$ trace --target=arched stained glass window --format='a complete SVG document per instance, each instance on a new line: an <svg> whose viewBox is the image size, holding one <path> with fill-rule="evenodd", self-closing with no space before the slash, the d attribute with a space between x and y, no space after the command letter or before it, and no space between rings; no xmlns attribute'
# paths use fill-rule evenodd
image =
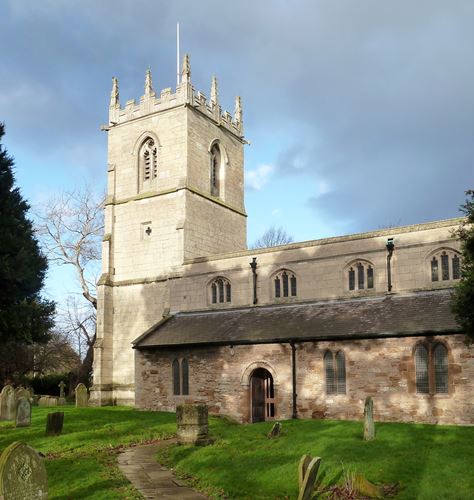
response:
<svg viewBox="0 0 474 500"><path fill-rule="evenodd" d="M286 270L282 270L275 276L274 281L274 286L275 298L282 298L293 297L297 296L297 280L295 275L290 271Z"/></svg>
<svg viewBox="0 0 474 500"><path fill-rule="evenodd" d="M429 393L429 372L428 365L429 367L428 351L424 345L418 345L415 351L415 361L416 383L416 392L425 394Z"/></svg>
<svg viewBox="0 0 474 500"><path fill-rule="evenodd" d="M333 355L331 351L327 351L324 356L324 363L326 379L326 394L336 394L336 384L335 379L334 362Z"/></svg>
<svg viewBox="0 0 474 500"><path fill-rule="evenodd" d="M451 249L443 249L445 250L440 250L433 255L430 261L430 274L432 282L442 281L459 280L461 277L461 261L459 252Z"/></svg>
<svg viewBox="0 0 474 500"><path fill-rule="evenodd" d="M186 358L183 358L182 363L181 361L182 379L182 395L189 395L189 367L188 362Z"/></svg>
<svg viewBox="0 0 474 500"><path fill-rule="evenodd" d="M347 270L348 284L348 291L362 290L367 289L367 290L374 289L375 273L373 265L366 261L361 261L353 263ZM357 272L357 280L356 277L356 270Z"/></svg>
<svg viewBox="0 0 474 500"><path fill-rule="evenodd" d="M345 359L343 351L338 351L336 355L336 389L338 394L346 394L346 382Z"/></svg>
<svg viewBox="0 0 474 500"><path fill-rule="evenodd" d="M219 277L212 282L210 286L210 298L212 304L225 303L231 303L231 283L227 279Z"/></svg>
<svg viewBox="0 0 474 500"><path fill-rule="evenodd" d="M435 347L433 351L434 368L435 382L435 393L448 393L448 355L446 347L442 344L438 343Z"/></svg>
<svg viewBox="0 0 474 500"><path fill-rule="evenodd" d="M174 359L172 363L172 370L173 390L173 394L176 395L180 395L181 393L180 376L180 367L178 359Z"/></svg>

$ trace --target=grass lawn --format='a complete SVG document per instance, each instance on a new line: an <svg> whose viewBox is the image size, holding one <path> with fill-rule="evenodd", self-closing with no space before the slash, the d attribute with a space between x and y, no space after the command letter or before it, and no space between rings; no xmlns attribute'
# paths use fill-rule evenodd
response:
<svg viewBox="0 0 474 500"><path fill-rule="evenodd" d="M46 466L48 475L49 498L58 500L90 498L97 499L130 499L141 498L127 480L120 472L116 464L116 453L118 447L174 435L176 427L174 414L159 412L141 412L127 407L77 408L69 406L57 408L65 413L63 435L54 437L45 437L46 414L57 409L33 407L32 426L28 428L15 428L13 422L0 422L0 452L13 441L23 441L47 456Z"/></svg>
<svg viewBox="0 0 474 500"><path fill-rule="evenodd" d="M270 423L247 425L237 425L222 419L210 418L210 433L217 440L213 446L199 448L175 445L159 451L158 460L175 468L177 473L185 477L192 478L195 485L207 493L223 494L230 498L267 499L297 499L297 469L300 457L304 454L323 457L320 473L323 487L341 481L342 469L363 473L367 479L377 484L401 483L396 499L474 499L474 427L441 426L385 423L376 424L376 440L367 443L361 439L363 423L344 421L326 421L316 420L284 421L282 437L270 441L266 436L271 427Z"/></svg>

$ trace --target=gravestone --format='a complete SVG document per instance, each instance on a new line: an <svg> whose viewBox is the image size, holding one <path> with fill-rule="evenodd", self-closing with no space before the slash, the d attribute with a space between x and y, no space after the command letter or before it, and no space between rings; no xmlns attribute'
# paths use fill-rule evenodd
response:
<svg viewBox="0 0 474 500"><path fill-rule="evenodd" d="M365 401L364 412L364 431L363 440L371 440L375 438L375 433L373 413L373 402L372 397L368 396Z"/></svg>
<svg viewBox="0 0 474 500"><path fill-rule="evenodd" d="M32 397L32 405L35 406L39 406L39 402L40 396L35 394L33 394Z"/></svg>
<svg viewBox="0 0 474 500"><path fill-rule="evenodd" d="M16 408L15 423L16 427L27 427L31 425L31 405L30 400L25 397L20 397L16 403Z"/></svg>
<svg viewBox="0 0 474 500"><path fill-rule="evenodd" d="M47 407L52 407L57 406L58 402L56 397L52 396L41 396L38 401L38 406Z"/></svg>
<svg viewBox="0 0 474 500"><path fill-rule="evenodd" d="M177 437L179 445L180 444L205 445L210 444L211 441L208 436L208 408L206 404L183 404L176 407L177 427Z"/></svg>
<svg viewBox="0 0 474 500"><path fill-rule="evenodd" d="M9 385L5 385L0 394L0 420L15 420L15 393L13 387Z"/></svg>
<svg viewBox="0 0 474 500"><path fill-rule="evenodd" d="M299 490L298 500L310 500L313 496L313 494L317 476L321 462L321 457L316 457L314 458L304 454L300 461L298 470Z"/></svg>
<svg viewBox="0 0 474 500"><path fill-rule="evenodd" d="M0 499L9 500L15 500L26 499L30 500L47 499L47 478L46 469L43 461L36 451L32 448L21 442L15 442L6 448L0 457Z"/></svg>
<svg viewBox="0 0 474 500"><path fill-rule="evenodd" d="M268 433L267 437L270 439L279 437L281 433L281 424L280 422L276 422L272 427L271 431Z"/></svg>
<svg viewBox="0 0 474 500"><path fill-rule="evenodd" d="M64 412L55 412L53 413L49 413L47 416L46 431L46 435L50 436L59 435L61 434L63 428L64 416Z"/></svg>
<svg viewBox="0 0 474 500"><path fill-rule="evenodd" d="M83 383L79 383L76 387L75 391L76 407L87 407L88 405L88 393L87 388Z"/></svg>
<svg viewBox="0 0 474 500"><path fill-rule="evenodd" d="M64 388L65 390L66 384L63 382L65 381L61 381L58 386L59 386L60 390L60 394L58 402L58 405L65 405L66 403L65 393Z"/></svg>
<svg viewBox="0 0 474 500"><path fill-rule="evenodd" d="M15 391L15 398L17 402L20 398L25 398L29 400L31 399L31 394L29 390L25 388L20 386Z"/></svg>

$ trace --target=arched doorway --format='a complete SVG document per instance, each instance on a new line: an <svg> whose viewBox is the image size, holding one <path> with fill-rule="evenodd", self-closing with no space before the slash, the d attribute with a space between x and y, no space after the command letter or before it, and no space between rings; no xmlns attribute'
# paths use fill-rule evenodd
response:
<svg viewBox="0 0 474 500"><path fill-rule="evenodd" d="M263 368L257 368L252 373L250 380L251 413L251 423L274 419L275 415L274 391L273 378L270 372Z"/></svg>

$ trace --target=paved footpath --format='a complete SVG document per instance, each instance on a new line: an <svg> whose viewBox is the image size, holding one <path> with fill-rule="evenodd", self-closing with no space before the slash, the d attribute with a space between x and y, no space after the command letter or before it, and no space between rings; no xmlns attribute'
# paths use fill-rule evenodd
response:
<svg viewBox="0 0 474 500"><path fill-rule="evenodd" d="M201 500L208 498L202 494L197 492L185 485L185 483L175 477L171 470L162 466L157 462L155 457L158 449L172 441L168 440L167 441L149 445L142 445L130 448L119 454L118 459L118 464L120 469L127 478L140 492L147 499L164 499Z"/></svg>

